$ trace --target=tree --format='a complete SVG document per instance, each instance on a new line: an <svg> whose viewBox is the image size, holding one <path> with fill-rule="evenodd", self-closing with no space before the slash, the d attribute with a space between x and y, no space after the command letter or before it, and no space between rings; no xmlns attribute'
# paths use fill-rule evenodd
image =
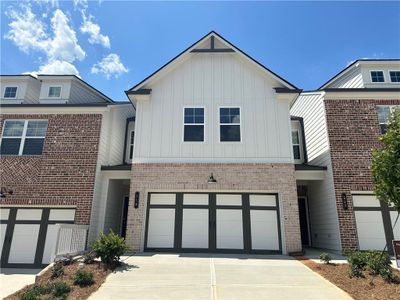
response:
<svg viewBox="0 0 400 300"><path fill-rule="evenodd" d="M400 213L400 109L395 109L389 118L389 122L386 133L381 136L380 140L382 143L382 148L374 150L372 154L372 172L375 185L375 194L379 200L389 205L393 204L397 211Z"/></svg>

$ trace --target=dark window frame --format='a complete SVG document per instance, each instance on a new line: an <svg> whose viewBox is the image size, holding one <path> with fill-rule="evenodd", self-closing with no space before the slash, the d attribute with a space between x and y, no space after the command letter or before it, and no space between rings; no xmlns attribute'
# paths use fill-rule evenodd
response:
<svg viewBox="0 0 400 300"><path fill-rule="evenodd" d="M384 71L380 70L372 70L370 71L371 81L373 83L383 83L385 82L385 78Z"/></svg>
<svg viewBox="0 0 400 300"><path fill-rule="evenodd" d="M400 83L400 70L390 70L389 73L389 75L391 83ZM394 79L396 80L393 80Z"/></svg>
<svg viewBox="0 0 400 300"><path fill-rule="evenodd" d="M17 98L17 94L18 88L17 86L6 86L4 90L3 98L8 99L15 99ZM15 91L8 91L8 89L15 89ZM14 96L10 96L10 94L14 94Z"/></svg>
<svg viewBox="0 0 400 300"><path fill-rule="evenodd" d="M218 125L219 131L219 142L222 143L240 143L243 141L242 134L242 116L241 107L239 106L220 106L218 109L218 115L219 127ZM222 127L237 127L239 128L239 132L238 137L239 135L239 140L223 140L222 137ZM232 121L231 117L234 116L230 114L230 112L226 115L222 115L221 112L224 109L230 109L228 110L234 109L238 109L239 115L238 113L239 118L239 122L232 122ZM221 122L221 116L228 116L229 121L225 121Z"/></svg>
<svg viewBox="0 0 400 300"><path fill-rule="evenodd" d="M182 141L185 143L204 143L206 140L205 132L206 118L206 110L204 106L185 106L183 109L183 130ZM200 127L201 125L203 133L202 138L202 140L187 140L185 133L186 132L186 128L191 127ZM196 120L196 117L202 117L197 115L195 110L197 109L203 109L202 122ZM186 110L188 109L192 109L194 110L192 115L186 115ZM187 122L187 118L189 118L189 116L193 116L193 122Z"/></svg>
<svg viewBox="0 0 400 300"><path fill-rule="evenodd" d="M291 131L292 137L291 135L292 141L293 153L293 157L295 161L299 161L302 160L301 145L300 134L299 130L296 129ZM299 141L295 144L293 141L293 133L296 133L297 135L297 141ZM298 153L299 157L297 159L295 155L296 154L295 149L295 148L296 146L298 149Z"/></svg>
<svg viewBox="0 0 400 300"><path fill-rule="evenodd" d="M48 93L48 97L51 98L61 98L62 86L49 86ZM59 95L53 95L51 92L52 89L59 89Z"/></svg>

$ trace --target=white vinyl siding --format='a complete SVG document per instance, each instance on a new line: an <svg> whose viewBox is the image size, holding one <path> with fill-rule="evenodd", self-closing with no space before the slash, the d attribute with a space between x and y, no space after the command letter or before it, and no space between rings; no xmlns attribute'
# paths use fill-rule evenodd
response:
<svg viewBox="0 0 400 300"><path fill-rule="evenodd" d="M282 100L277 100L273 87L280 86L275 80L262 73L247 61L243 61L233 54L203 54L194 54L167 75L148 85L152 90L149 101L141 101L137 103L136 134L135 156L132 162L252 162L265 163L280 162L293 163L290 135L289 102ZM207 125L205 129L206 143L182 143L183 124L182 119L182 107L201 106L205 107ZM241 143L219 143L219 107L229 106L241 107L241 134L243 138Z"/></svg>
<svg viewBox="0 0 400 300"><path fill-rule="evenodd" d="M291 110L291 115L302 117L304 124L304 130L308 154L308 162L312 165L327 166L327 173L325 179L321 181L310 181L308 184L308 200L309 206L312 246L322 248L337 250L341 250L338 219L334 186L328 136L326 122L325 110L322 93L303 93L296 101Z"/></svg>

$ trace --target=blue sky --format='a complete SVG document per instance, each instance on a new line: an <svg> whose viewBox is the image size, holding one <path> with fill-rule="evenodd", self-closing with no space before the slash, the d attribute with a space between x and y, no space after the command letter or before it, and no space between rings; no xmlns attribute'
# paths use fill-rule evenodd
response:
<svg viewBox="0 0 400 300"><path fill-rule="evenodd" d="M400 58L400 2L181 2L88 1L83 0L67 1L43 1L1 2L1 74L8 74L41 71L58 73L74 72L115 100L127 100L123 91L140 81L208 32L214 30L245 52L287 80L302 89L315 89L356 58Z"/></svg>

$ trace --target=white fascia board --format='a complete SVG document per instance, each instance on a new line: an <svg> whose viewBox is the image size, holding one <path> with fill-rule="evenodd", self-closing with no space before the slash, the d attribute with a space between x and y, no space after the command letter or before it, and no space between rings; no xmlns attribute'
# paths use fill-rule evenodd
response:
<svg viewBox="0 0 400 300"><path fill-rule="evenodd" d="M325 100L347 100L345 99L354 100L381 100L396 99L400 99L400 95L399 91L386 91L388 90L382 91L376 90L370 91L364 90L366 91L351 91L347 92L339 91L326 91L324 97Z"/></svg>

